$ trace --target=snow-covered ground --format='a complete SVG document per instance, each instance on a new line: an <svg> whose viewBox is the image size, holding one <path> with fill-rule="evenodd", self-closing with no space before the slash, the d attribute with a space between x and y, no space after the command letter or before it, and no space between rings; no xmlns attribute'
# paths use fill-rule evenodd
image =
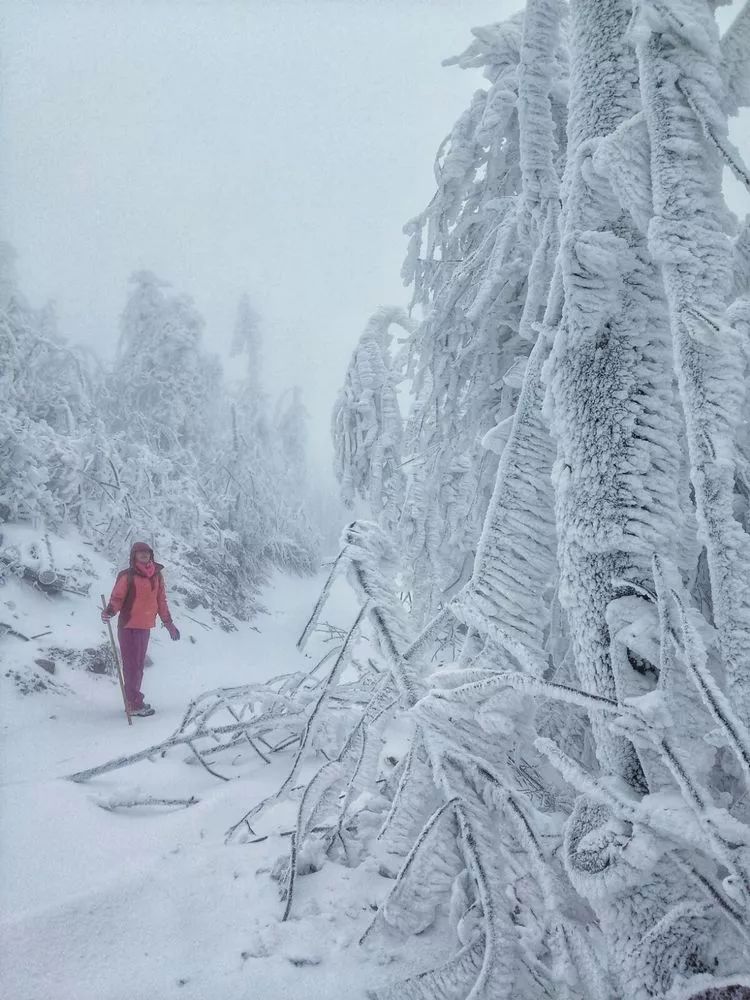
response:
<svg viewBox="0 0 750 1000"><path fill-rule="evenodd" d="M294 646L322 582L277 576L262 597L269 613L229 634L219 629L201 609L188 612L173 598L173 613L183 640L173 644L161 627L153 632L143 691L158 713L127 724L114 679L66 664L58 655L52 677L33 662L52 647L76 649L100 645L107 638L98 613L99 591L108 592L114 573L105 560L73 538L51 540L55 567L66 570L83 550L97 575L88 598L72 594L50 597L13 578L0 589L0 620L25 635L53 633L28 642L8 634L0 639L0 725L2 780L0 804L0 995L9 1000L219 1000L283 1000L364 997L367 986L400 977L396 955L383 950L364 952L356 943L389 885L370 862L352 870L330 864L299 882L296 917L283 924L277 886L267 872L290 842L278 833L292 824L289 803L264 816L257 831L271 836L259 844L224 844L225 831L247 808L276 788L290 762L288 756L269 765L244 759L236 780L221 782L188 761L185 747L79 785L64 779L73 772L166 739L179 722L188 700L207 688L244 683L311 664ZM174 797L195 795L200 801L190 808L143 808L107 811L99 803L135 793ZM338 625L349 625L355 613L353 599L344 585L333 598ZM21 548L37 537L30 529L12 529ZM36 678L49 685L45 689L22 693Z"/></svg>

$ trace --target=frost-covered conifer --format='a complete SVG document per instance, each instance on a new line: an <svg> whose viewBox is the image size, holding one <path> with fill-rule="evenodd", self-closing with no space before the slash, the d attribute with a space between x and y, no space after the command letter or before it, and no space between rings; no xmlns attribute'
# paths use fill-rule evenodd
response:
<svg viewBox="0 0 750 1000"><path fill-rule="evenodd" d="M398 399L399 372L394 366L391 327L396 324L409 333L415 326L401 308L382 308L370 318L352 356L342 388L335 403L332 424L336 474L344 503L351 508L357 498L365 500L372 516L390 530L395 529L403 502L404 478L402 455L403 420Z"/></svg>
<svg viewBox="0 0 750 1000"><path fill-rule="evenodd" d="M518 228L529 245L530 257L526 296L518 330L524 341L536 341L528 360L515 364L520 392L514 414L495 427L484 443L501 455L494 488L477 551L471 581L451 607L470 629L478 624L483 634L491 621L493 639L512 655L518 642L541 671L556 575L556 547L551 473L554 451L542 410L543 393L542 368L548 355L560 307L559 276L550 290L558 243L560 185L557 156L559 132L555 123L552 95L560 92L554 60L560 44L562 6L554 2L528 4L520 50L518 107L521 190L518 209Z"/></svg>
<svg viewBox="0 0 750 1000"><path fill-rule="evenodd" d="M399 524L404 560L404 582L412 597L414 613L424 619L453 596L471 575L481 527L492 491L498 459L517 401L524 365L536 335L533 325L541 316L538 300L526 306L529 268L533 257L537 270L552 256L548 241L555 238L554 212L546 222L537 215L532 221L529 203L522 200L520 117L526 110L518 103L523 20L520 15L503 24L474 29L474 43L452 62L464 68L482 68L489 85L475 93L471 103L442 144L434 165L438 188L427 209L408 224L409 248L402 277L413 286L413 304L424 316L409 340L404 358L413 403L406 418L401 449L405 488ZM552 82L545 95L550 145L546 155L558 166L565 153L566 58L564 47L557 41L541 74ZM527 184L529 200L538 199L538 182Z"/></svg>
<svg viewBox="0 0 750 1000"><path fill-rule="evenodd" d="M216 406L219 375L218 363L204 355L201 344L203 321L187 296L168 297L163 290L164 286L149 272L138 272L133 278L134 287L123 315L121 336L115 374L118 411L125 421L129 414L135 418L131 433L150 445L165 458L178 453L194 453L204 433L215 420L211 409Z"/></svg>
<svg viewBox="0 0 750 1000"><path fill-rule="evenodd" d="M86 454L101 430L94 408L94 394L98 384L98 371L84 352L71 348L56 332L51 306L35 312L18 290L13 271L13 251L5 245L0 266L0 388L3 404L0 408L0 512L3 518L39 521L57 527L69 519L81 523L87 521L92 491L98 494L87 472Z"/></svg>
<svg viewBox="0 0 750 1000"><path fill-rule="evenodd" d="M231 349L232 357L243 356L246 362L246 370L242 393L249 399L260 400L262 379L261 335L260 318L248 295L244 293L239 302Z"/></svg>
<svg viewBox="0 0 750 1000"><path fill-rule="evenodd" d="M307 451L309 414L302 401L302 387L296 384L291 391L291 398L286 394L278 400L275 427L280 448L279 456L290 482L299 486L305 481L307 470Z"/></svg>

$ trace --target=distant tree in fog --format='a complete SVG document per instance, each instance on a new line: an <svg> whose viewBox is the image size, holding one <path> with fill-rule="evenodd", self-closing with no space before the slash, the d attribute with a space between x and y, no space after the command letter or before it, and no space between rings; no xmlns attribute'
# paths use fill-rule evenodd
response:
<svg viewBox="0 0 750 1000"><path fill-rule="evenodd" d="M374 516L389 529L395 528L404 499L404 478L402 451L403 421L398 398L398 386L401 375L393 359L391 326L400 326L406 333L412 333L415 325L402 308L381 308L370 318L352 355L342 388L335 403L332 419L335 471L344 503L351 508L357 498L364 500Z"/></svg>

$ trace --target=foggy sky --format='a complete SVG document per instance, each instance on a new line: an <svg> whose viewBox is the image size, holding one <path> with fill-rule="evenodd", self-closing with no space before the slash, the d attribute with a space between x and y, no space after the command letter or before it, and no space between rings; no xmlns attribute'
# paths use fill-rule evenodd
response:
<svg viewBox="0 0 750 1000"><path fill-rule="evenodd" d="M144 267L193 297L206 322L205 344L225 355L239 296L247 290L264 320L266 383L272 394L295 382L303 384L321 473L330 470L328 427L331 408L355 341L375 307L409 301L398 275L406 246L401 227L427 204L434 190L432 166L437 146L482 80L480 74L439 65L470 43L470 26L500 20L523 6L522 0L210 0L5 0L0 12L0 237L17 247L20 285L35 306L54 298L63 334L112 356L130 273ZM736 212L750 212L750 197L733 183L729 201ZM749 117L732 129L750 160Z"/></svg>

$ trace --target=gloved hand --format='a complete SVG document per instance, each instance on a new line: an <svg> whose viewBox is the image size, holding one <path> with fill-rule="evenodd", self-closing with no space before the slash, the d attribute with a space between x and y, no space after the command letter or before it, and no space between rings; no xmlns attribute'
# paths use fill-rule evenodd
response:
<svg viewBox="0 0 750 1000"><path fill-rule="evenodd" d="M176 626L172 622L166 626L170 636L173 641L178 641L180 638L180 633Z"/></svg>
<svg viewBox="0 0 750 1000"><path fill-rule="evenodd" d="M113 616L113 615L109 610L105 609L101 613L101 622L105 623L109 622Z"/></svg>

